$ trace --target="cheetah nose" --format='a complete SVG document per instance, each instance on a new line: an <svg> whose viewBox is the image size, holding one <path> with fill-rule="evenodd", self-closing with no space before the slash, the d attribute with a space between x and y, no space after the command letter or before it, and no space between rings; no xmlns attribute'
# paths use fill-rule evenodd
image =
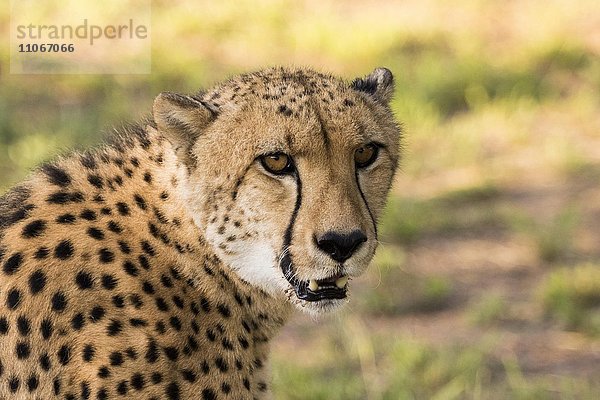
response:
<svg viewBox="0 0 600 400"><path fill-rule="evenodd" d="M329 231L316 238L317 247L327 254L336 261L342 263L352 256L352 255L367 239L366 235L359 230L355 230L347 234L339 232Z"/></svg>

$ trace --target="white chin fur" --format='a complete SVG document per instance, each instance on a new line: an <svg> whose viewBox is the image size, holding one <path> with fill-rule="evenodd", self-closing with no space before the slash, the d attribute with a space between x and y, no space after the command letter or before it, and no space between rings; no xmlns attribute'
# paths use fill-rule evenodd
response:
<svg viewBox="0 0 600 400"><path fill-rule="evenodd" d="M218 254L226 261L239 277L252 285L260 288L271 295L280 294L288 284L282 274L277 271L273 265L276 258L275 251L266 243L254 243L244 244L235 249L237 255L233 255Z"/></svg>
<svg viewBox="0 0 600 400"><path fill-rule="evenodd" d="M348 298L344 299L334 299L322 300L315 302L310 302L302 300L297 299L296 307L309 315L313 317L317 317L325 315L334 312L338 311L348 303Z"/></svg>

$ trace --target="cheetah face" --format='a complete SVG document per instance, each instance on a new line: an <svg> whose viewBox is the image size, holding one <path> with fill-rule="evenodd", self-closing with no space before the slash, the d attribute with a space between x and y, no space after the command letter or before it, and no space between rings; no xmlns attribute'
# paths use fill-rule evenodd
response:
<svg viewBox="0 0 600 400"><path fill-rule="evenodd" d="M231 81L198 98L162 93L155 102L154 115L159 130L173 142L180 159L188 165L189 177L185 193L190 213L219 257L244 280L275 296L286 296L289 301L312 313L319 313L336 308L344 303L349 291L349 281L363 273L373 256L377 245L377 219L383 208L398 161L400 131L387 105L394 87L391 73L385 69L377 69L370 75L348 84L338 79L306 70L273 69L263 73L246 75Z"/></svg>

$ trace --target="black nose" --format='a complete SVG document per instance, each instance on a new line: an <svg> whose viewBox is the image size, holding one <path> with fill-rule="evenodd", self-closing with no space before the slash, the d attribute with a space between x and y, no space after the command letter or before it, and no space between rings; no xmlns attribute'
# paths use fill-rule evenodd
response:
<svg viewBox="0 0 600 400"><path fill-rule="evenodd" d="M336 261L343 262L352 256L353 253L359 248L361 244L367 240L367 238L360 230L355 230L348 234L331 231L328 231L316 239L316 243L319 248L330 256Z"/></svg>

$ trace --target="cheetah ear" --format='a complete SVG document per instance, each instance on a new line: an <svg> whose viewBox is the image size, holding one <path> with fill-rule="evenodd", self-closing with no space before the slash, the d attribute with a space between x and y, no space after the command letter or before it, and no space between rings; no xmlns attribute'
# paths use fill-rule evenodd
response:
<svg viewBox="0 0 600 400"><path fill-rule="evenodd" d="M196 98L169 92L163 92L158 95L154 101L153 106L153 116L159 132L170 140L178 153L182 150L188 151L194 143L196 139L206 127L216 117L216 112L207 107L205 104Z"/></svg>
<svg viewBox="0 0 600 400"><path fill-rule="evenodd" d="M394 80L393 75L389 69L381 67L382 68L377 68L370 74L362 78L356 78L350 85L352 89L363 92L373 97L376 101L387 105L391 99L394 91Z"/></svg>

